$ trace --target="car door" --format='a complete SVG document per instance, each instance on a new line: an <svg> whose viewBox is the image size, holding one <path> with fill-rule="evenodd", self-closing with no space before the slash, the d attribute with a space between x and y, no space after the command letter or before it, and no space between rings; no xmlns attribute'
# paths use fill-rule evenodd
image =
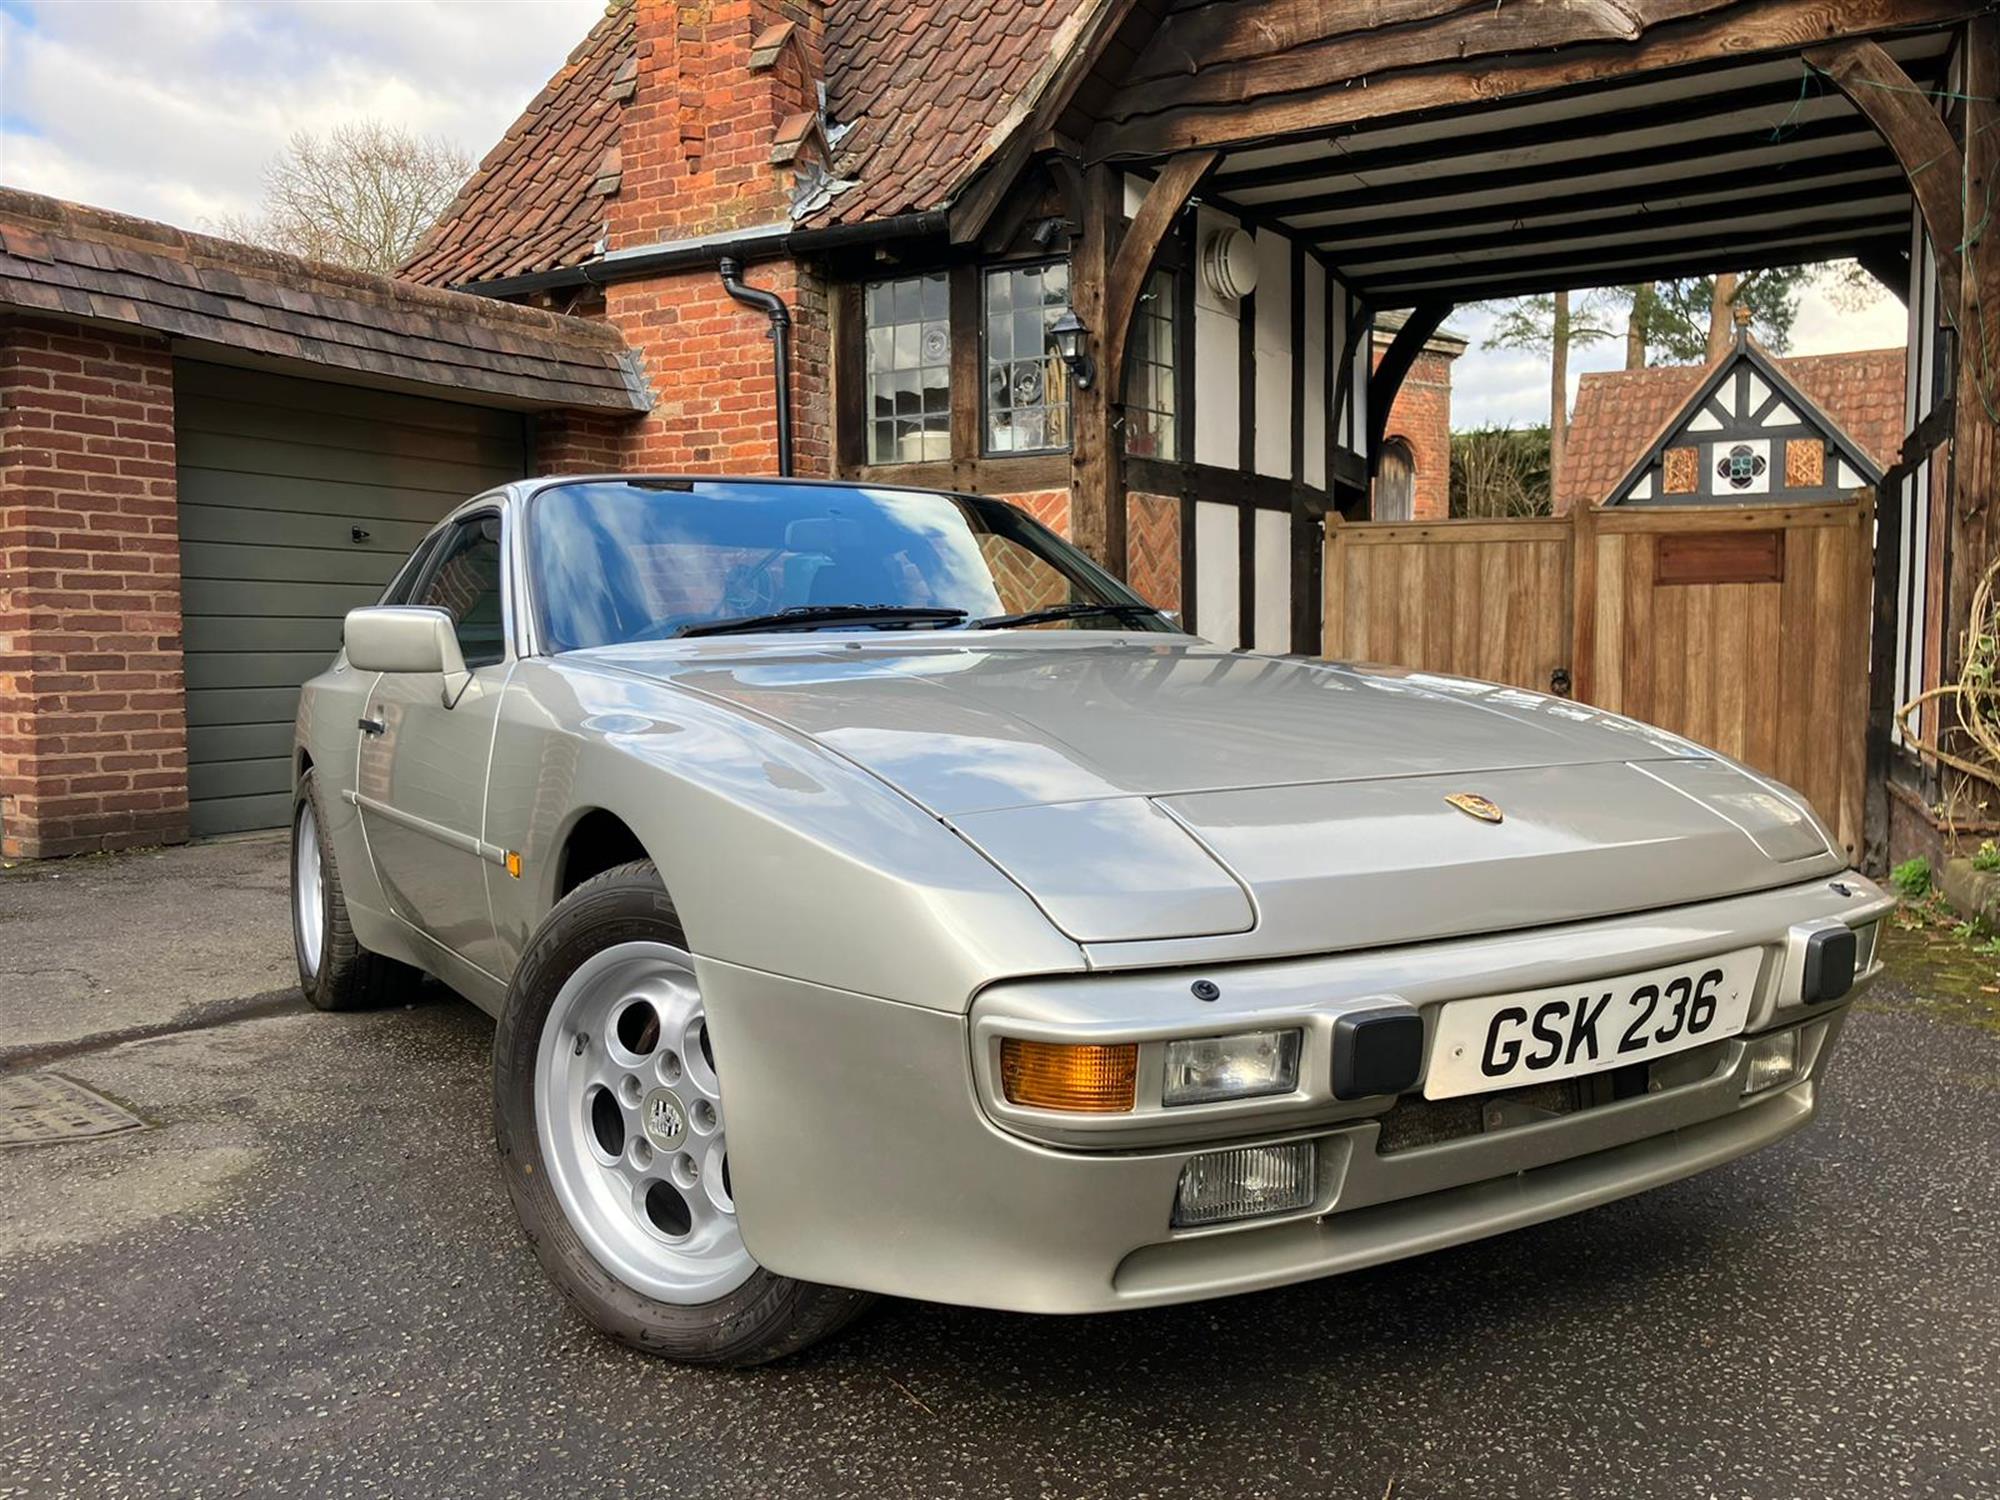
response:
<svg viewBox="0 0 2000 1500"><path fill-rule="evenodd" d="M445 703L445 679L439 673L382 673L373 685L360 736L356 789L373 865L391 910L464 959L492 972L496 959L482 836L491 745L508 671L503 522L498 509L464 516L442 533L406 603L442 609L450 616L471 679L453 705Z"/></svg>

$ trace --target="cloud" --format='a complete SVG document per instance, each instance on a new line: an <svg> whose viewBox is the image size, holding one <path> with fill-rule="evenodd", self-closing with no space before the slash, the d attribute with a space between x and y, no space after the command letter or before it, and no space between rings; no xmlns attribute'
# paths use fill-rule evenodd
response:
<svg viewBox="0 0 2000 1500"><path fill-rule="evenodd" d="M292 134L366 117L454 141L475 158L484 155L602 13L604 0L515 0L501 5L434 0L358 4L319 0L272 6L205 0L58 4L0 0L0 74L7 82L0 115L0 183L191 227L256 208L264 165Z"/></svg>

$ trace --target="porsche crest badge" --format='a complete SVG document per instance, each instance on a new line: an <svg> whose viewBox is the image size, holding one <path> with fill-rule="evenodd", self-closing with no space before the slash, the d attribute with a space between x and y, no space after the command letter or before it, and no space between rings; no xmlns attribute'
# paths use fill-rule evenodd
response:
<svg viewBox="0 0 2000 1500"><path fill-rule="evenodd" d="M1469 816L1485 822L1497 824L1503 821L1503 813L1497 805L1485 797L1468 793L1459 793L1446 796L1447 803Z"/></svg>

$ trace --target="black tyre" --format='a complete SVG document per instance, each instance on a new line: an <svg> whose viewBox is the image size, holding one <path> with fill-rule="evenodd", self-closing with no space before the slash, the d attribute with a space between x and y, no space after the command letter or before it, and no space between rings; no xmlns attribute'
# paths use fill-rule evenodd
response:
<svg viewBox="0 0 2000 1500"><path fill-rule="evenodd" d="M511 1200L537 1257L562 1294L600 1331L636 1349L687 1363L746 1366L784 1357L836 1332L869 1305L869 1294L792 1280L765 1270L750 1257L735 1223L723 1103L699 991L680 921L651 861L639 861L605 872L572 891L543 921L516 970L494 1039L495 1137Z"/></svg>
<svg viewBox="0 0 2000 1500"><path fill-rule="evenodd" d="M299 782L292 823L291 878L291 918L301 991L316 1008L329 1011L356 1010L387 1004L404 997L418 981L417 970L363 948L353 934L314 773L309 769Z"/></svg>

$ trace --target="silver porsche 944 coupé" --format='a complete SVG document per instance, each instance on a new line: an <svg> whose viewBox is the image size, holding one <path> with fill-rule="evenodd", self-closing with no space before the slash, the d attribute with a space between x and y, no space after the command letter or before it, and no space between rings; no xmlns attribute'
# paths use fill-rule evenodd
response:
<svg viewBox="0 0 2000 1500"><path fill-rule="evenodd" d="M1853 872L1799 796L1679 738L1557 698L1467 681L1229 651L1194 638L1016 508L991 499L827 483L603 476L520 482L466 503L424 540L378 605L347 616L344 652L304 690L297 731L293 920L305 993L326 1009L369 1004L424 970L497 1016L492 1080L499 1154L518 1216L554 1283L604 1332L678 1359L742 1364L779 1356L841 1327L875 1292L1047 1314L1129 1308L1240 1292L1352 1269L1559 1216L1704 1170L1804 1126L1855 985L1872 975L1885 894Z"/></svg>

